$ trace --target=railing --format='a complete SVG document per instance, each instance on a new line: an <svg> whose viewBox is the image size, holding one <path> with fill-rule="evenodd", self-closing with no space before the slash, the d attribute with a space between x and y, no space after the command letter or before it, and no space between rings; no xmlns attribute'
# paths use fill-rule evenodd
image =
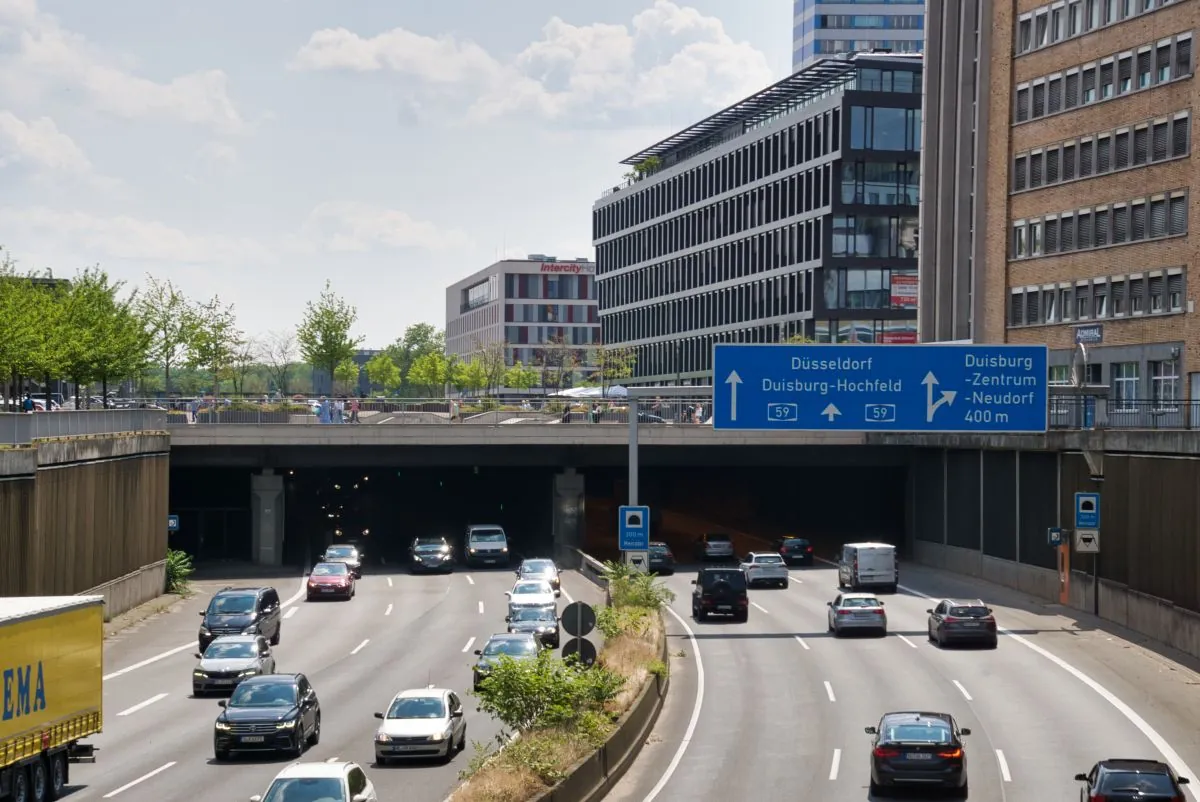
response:
<svg viewBox="0 0 1200 802"><path fill-rule="evenodd" d="M0 444L27 444L36 439L105 434L162 431L166 428L168 412L158 410L135 409L116 410L35 412L31 413L0 413Z"/></svg>
<svg viewBox="0 0 1200 802"><path fill-rule="evenodd" d="M1093 395L1053 396L1050 402L1050 429L1184 430L1200 429L1200 401L1187 401L1101 398Z"/></svg>

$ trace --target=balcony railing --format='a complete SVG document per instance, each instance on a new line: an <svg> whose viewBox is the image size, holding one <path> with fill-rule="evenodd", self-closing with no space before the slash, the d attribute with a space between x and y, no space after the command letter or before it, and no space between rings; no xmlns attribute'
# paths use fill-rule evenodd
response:
<svg viewBox="0 0 1200 802"><path fill-rule="evenodd" d="M1051 397L1049 418L1051 429L1187 430L1200 428L1200 401L1149 399L1135 400L1097 397L1093 395L1061 396Z"/></svg>

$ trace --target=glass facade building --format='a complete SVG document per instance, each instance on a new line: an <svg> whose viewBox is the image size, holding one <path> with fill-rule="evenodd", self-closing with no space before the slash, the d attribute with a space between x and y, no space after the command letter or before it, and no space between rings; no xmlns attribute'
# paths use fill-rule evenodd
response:
<svg viewBox="0 0 1200 802"><path fill-rule="evenodd" d="M624 161L642 167L642 178L610 190L592 209L602 336L607 347L631 348L638 354L632 384L711 382L712 346L719 342L777 342L799 334L820 342L912 343L916 341L917 197L920 169L922 60L919 56L860 55L845 59L825 59Z"/></svg>
<svg viewBox="0 0 1200 802"><path fill-rule="evenodd" d="M818 59L834 55L883 49L896 53L920 53L924 48L925 0L794 0L793 70L798 70Z"/></svg>

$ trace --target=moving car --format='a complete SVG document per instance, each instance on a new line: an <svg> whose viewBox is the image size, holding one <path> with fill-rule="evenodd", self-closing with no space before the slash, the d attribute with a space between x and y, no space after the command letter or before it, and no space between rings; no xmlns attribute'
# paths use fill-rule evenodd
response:
<svg viewBox="0 0 1200 802"><path fill-rule="evenodd" d="M801 538L782 538L776 540L773 545L774 550L782 557L787 565L805 565L810 566L814 564L814 549L808 540Z"/></svg>
<svg viewBox="0 0 1200 802"><path fill-rule="evenodd" d="M356 595L356 582L355 577L350 566L342 562L326 562L315 565L307 579L306 598L309 602L316 598L341 598L347 601Z"/></svg>
<svg viewBox="0 0 1200 802"><path fill-rule="evenodd" d="M511 591L506 592L509 602L510 614L522 609L533 608L539 609L556 610L559 593L553 590L549 582L545 580L518 580Z"/></svg>
<svg viewBox="0 0 1200 802"><path fill-rule="evenodd" d="M229 700L222 700L217 703L223 709L214 723L214 756L217 761L228 760L234 753L253 752L283 752L299 758L307 746L314 746L319 742L321 730L321 707L315 691L304 674L265 674L245 679L236 689Z"/></svg>
<svg viewBox="0 0 1200 802"><path fill-rule="evenodd" d="M704 568L698 572L697 578L691 581L694 586L692 604L692 616L699 621L706 621L709 615L729 615L736 621L745 623L748 619L749 600L746 574L739 568Z"/></svg>
<svg viewBox="0 0 1200 802"><path fill-rule="evenodd" d="M734 550L731 537L727 534L709 533L700 536L696 542L696 558L702 562L716 560L726 561L734 559Z"/></svg>
<svg viewBox="0 0 1200 802"><path fill-rule="evenodd" d="M1177 776L1168 764L1155 760L1137 759L1107 759L1097 762L1088 773L1075 775L1075 780L1085 783L1080 792L1081 802L1092 800L1111 800L1115 802L1126 800L1144 802L1181 802L1187 798L1182 786L1190 784L1188 778Z"/></svg>
<svg viewBox="0 0 1200 802"><path fill-rule="evenodd" d="M203 653L195 655L199 662L193 672L193 696L200 696L210 692L231 692L236 686L249 677L275 673L275 661L267 640L262 635L234 635L217 637Z"/></svg>
<svg viewBox="0 0 1200 802"><path fill-rule="evenodd" d="M748 585L752 587L765 584L776 585L785 588L789 587L789 574L787 566L781 556L772 552L751 552L741 561L740 568L745 572Z"/></svg>
<svg viewBox="0 0 1200 802"><path fill-rule="evenodd" d="M485 565L508 565L510 560L509 547L505 531L501 526L492 524L476 524L467 527L464 537L464 557L468 566Z"/></svg>
<svg viewBox="0 0 1200 802"><path fill-rule="evenodd" d="M883 795L885 789L907 787L928 788L937 787L951 791L963 799L968 795L967 759L962 738L971 734L968 728L960 728L949 713L903 711L884 714L877 726L864 728L873 737L870 774L870 793L873 799Z"/></svg>
<svg viewBox="0 0 1200 802"><path fill-rule="evenodd" d="M407 758L440 757L448 762L466 746L466 726L463 706L459 697L452 690L429 687L425 689L402 691L394 697L386 713L375 713L375 717L383 721L375 737L375 752L377 764L382 766L394 759Z"/></svg>
<svg viewBox="0 0 1200 802"><path fill-rule="evenodd" d="M214 595L205 611L199 613L203 620L198 633L199 651L204 652L212 641L221 635L260 634L268 638L272 646L280 644L282 614L279 596L273 587L226 587Z"/></svg>
<svg viewBox="0 0 1200 802"><path fill-rule="evenodd" d="M888 543L853 543L844 545L839 558L838 573L839 589L859 590L864 588L873 587L883 588L892 593L896 592L899 580L895 546Z"/></svg>
<svg viewBox="0 0 1200 802"><path fill-rule="evenodd" d="M328 546L320 559L324 563L340 562L346 564L356 579L361 578L363 565L362 556L356 546L345 544Z"/></svg>
<svg viewBox="0 0 1200 802"><path fill-rule="evenodd" d="M828 630L839 638L845 631L864 630L875 632L882 636L887 634L887 618L883 603L871 594L865 593L844 593L838 595L835 600L828 603Z"/></svg>
<svg viewBox="0 0 1200 802"><path fill-rule="evenodd" d="M558 648L560 644L559 623L556 611L547 609L531 608L513 610L505 619L509 633L526 633L535 635L545 647Z"/></svg>
<svg viewBox="0 0 1200 802"><path fill-rule="evenodd" d="M454 569L453 552L449 544L443 537L420 537L415 539L409 549L409 568L412 573L425 572L434 572L451 573Z"/></svg>
<svg viewBox="0 0 1200 802"><path fill-rule="evenodd" d="M378 798L373 785L361 767L353 762L295 762L279 772L265 794L250 797L250 802L291 802L295 800L319 802L377 802Z"/></svg>
<svg viewBox="0 0 1200 802"><path fill-rule="evenodd" d="M538 641L534 635L526 633L493 634L482 649L475 650L474 654L479 658L473 668L473 689L478 690L483 680L488 677L495 666L506 656L515 660L526 660L535 659L540 649Z"/></svg>
<svg viewBox="0 0 1200 802"><path fill-rule="evenodd" d="M532 580L540 579L548 582L557 595L561 590L561 579L558 569L552 559L524 559L516 571L518 579Z"/></svg>
<svg viewBox="0 0 1200 802"><path fill-rule="evenodd" d="M960 600L944 599L934 608L928 610L928 638L940 647L953 643L971 642L984 644L995 649L998 645L997 625L992 610L981 600Z"/></svg>
<svg viewBox="0 0 1200 802"><path fill-rule="evenodd" d="M676 566L676 561L673 553L668 545L663 542L649 542L649 570L661 576L674 575Z"/></svg>

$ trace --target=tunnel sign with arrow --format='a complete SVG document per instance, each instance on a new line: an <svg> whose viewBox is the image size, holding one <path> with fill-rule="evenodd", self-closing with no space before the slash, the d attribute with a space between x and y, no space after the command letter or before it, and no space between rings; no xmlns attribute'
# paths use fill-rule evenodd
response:
<svg viewBox="0 0 1200 802"><path fill-rule="evenodd" d="M713 424L715 429L748 430L918 432L1046 432L1048 421L1048 350L1047 346L947 344L911 345L815 344L719 344L714 347L714 383Z"/></svg>

